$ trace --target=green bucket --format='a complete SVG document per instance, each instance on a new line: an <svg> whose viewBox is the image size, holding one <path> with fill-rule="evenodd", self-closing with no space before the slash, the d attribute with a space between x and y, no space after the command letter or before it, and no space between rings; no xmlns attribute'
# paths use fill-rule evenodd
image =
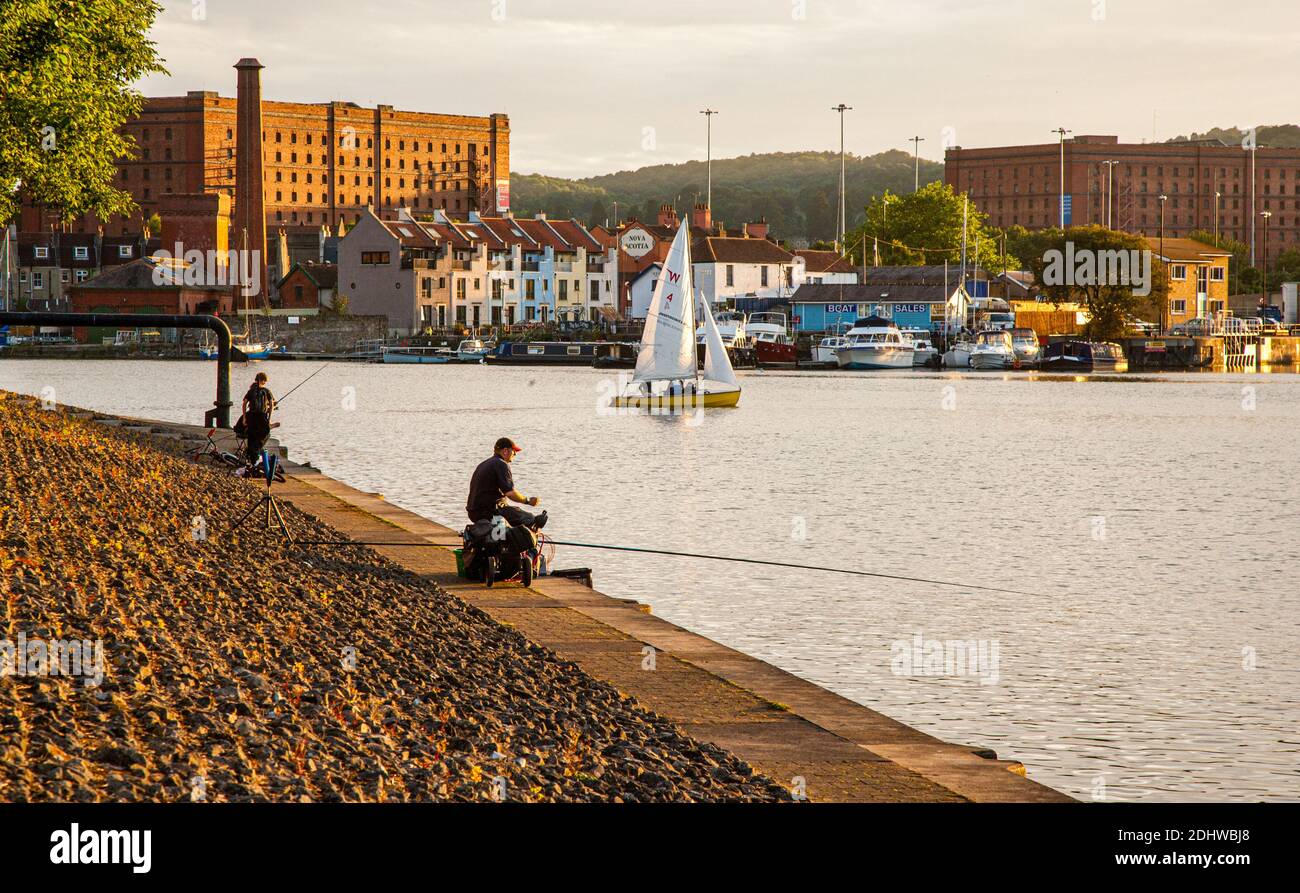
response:
<svg viewBox="0 0 1300 893"><path fill-rule="evenodd" d="M458 577L465 578L465 570L463 553L463 549L455 549L454 552L456 563L456 569Z"/></svg>

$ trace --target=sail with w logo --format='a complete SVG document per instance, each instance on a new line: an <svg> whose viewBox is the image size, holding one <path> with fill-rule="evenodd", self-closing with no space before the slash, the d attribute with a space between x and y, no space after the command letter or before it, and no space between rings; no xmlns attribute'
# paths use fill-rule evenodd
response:
<svg viewBox="0 0 1300 893"><path fill-rule="evenodd" d="M658 279L647 316L633 378L637 383L662 380L695 379L697 364L693 286L689 243L690 239L689 226L682 221L665 262L662 275Z"/></svg>

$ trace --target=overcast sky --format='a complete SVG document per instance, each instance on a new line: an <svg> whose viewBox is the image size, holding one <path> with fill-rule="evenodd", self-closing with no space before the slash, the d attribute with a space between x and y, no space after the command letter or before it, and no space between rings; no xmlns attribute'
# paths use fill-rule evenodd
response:
<svg viewBox="0 0 1300 893"><path fill-rule="evenodd" d="M236 59L247 55L262 60L264 98L308 102L343 100L422 111L470 114L508 113L512 127L512 170L575 177L705 157L704 107L721 110L713 125L714 158L769 151L838 148L838 122L830 107L844 101L847 150L859 154L910 148L909 137L921 135L921 155L941 160L945 138L967 147L1050 142L1058 125L1080 134L1115 133L1124 141L1160 139L1217 126L1300 122L1296 85L1300 40L1300 2L1291 0L839 0L314 0L167 0L152 32L171 74L142 81L145 95L176 95L199 88L234 96Z"/></svg>

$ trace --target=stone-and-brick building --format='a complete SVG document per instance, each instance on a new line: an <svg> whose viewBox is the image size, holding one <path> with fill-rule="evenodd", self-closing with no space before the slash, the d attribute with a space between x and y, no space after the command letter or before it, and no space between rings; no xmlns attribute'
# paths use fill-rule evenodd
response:
<svg viewBox="0 0 1300 893"><path fill-rule="evenodd" d="M260 62L249 58L238 62L240 87L258 90L255 103L260 106L260 147L266 226L271 232L279 225L329 225L358 222L368 205L383 210L406 206L427 214L439 209L451 214L495 214L508 209L509 171L509 123L507 114L476 116L404 111L385 104L369 109L350 102L294 103L260 99ZM124 131L138 143L138 154L118 162L118 186L132 194L142 211L132 219L118 218L103 222L105 232L134 232L153 212L161 212L161 201L170 193L224 192L234 200L232 219L237 231L242 216L236 192L238 167L238 99L207 91L191 91L184 96L147 98L140 116L124 124ZM53 219L39 208L24 208L23 231L49 230ZM74 231L94 232L100 222L88 217L71 225ZM257 235L250 233L250 248L258 245Z"/></svg>

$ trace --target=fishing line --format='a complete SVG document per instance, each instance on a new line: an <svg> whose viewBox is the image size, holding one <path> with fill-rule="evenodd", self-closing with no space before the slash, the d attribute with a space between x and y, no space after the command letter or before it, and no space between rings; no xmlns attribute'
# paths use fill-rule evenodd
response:
<svg viewBox="0 0 1300 893"><path fill-rule="evenodd" d="M333 360L327 360L323 365L284 395L276 400L277 405L285 400L291 394L318 374L335 361Z"/></svg>
<svg viewBox="0 0 1300 893"><path fill-rule="evenodd" d="M1009 594L1031 596L1036 594L1016 590L866 571L747 558L635 547L585 543L547 539L550 544L581 548L630 552L770 566L847 575L861 576ZM294 545L332 546L425 547L452 548L461 544L452 545L430 542L380 542L347 540L331 541L315 541L295 540Z"/></svg>

